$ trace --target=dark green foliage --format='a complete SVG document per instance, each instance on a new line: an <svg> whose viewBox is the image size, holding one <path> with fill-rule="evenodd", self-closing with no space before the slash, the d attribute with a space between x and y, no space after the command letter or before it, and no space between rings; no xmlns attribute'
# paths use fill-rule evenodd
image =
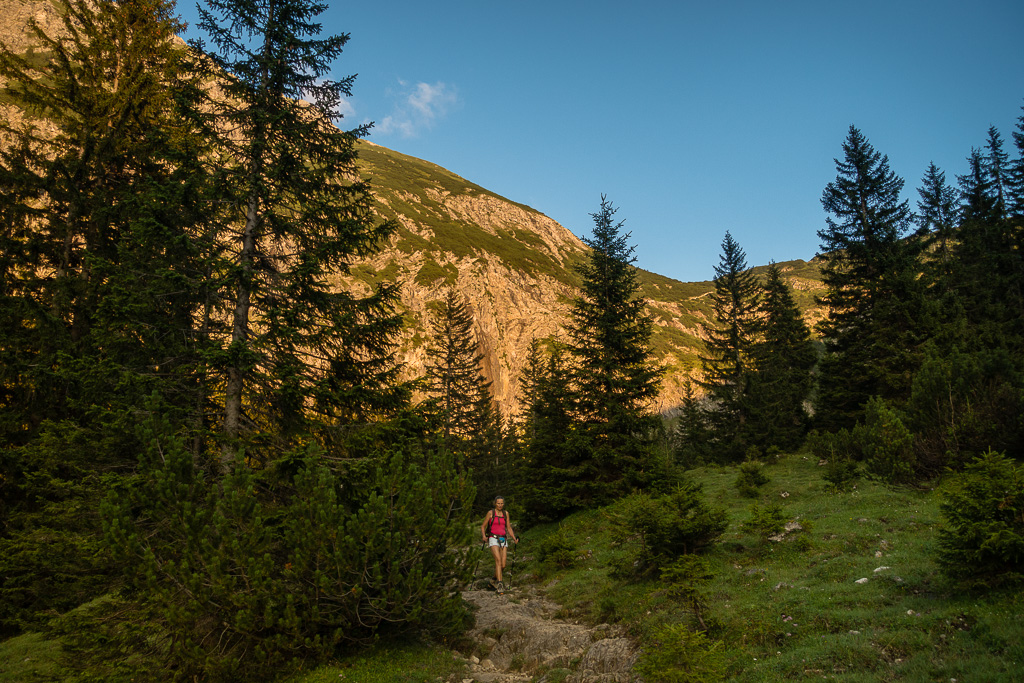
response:
<svg viewBox="0 0 1024 683"><path fill-rule="evenodd" d="M945 174L931 162L922 180L922 185L918 190L921 199L917 202L918 212L916 219L919 226L917 234L923 237L926 249L931 250L930 269L935 272L936 279L948 276L951 264L953 242L959 214L958 207L958 195L956 189L946 183Z"/></svg>
<svg viewBox="0 0 1024 683"><path fill-rule="evenodd" d="M683 555L702 553L719 539L729 524L724 512L711 506L706 502L701 485L682 483L669 493L655 496L645 493L633 495L621 501L613 516L614 532L619 541L628 544L628 552L620 563L619 573L644 576L667 565Z"/></svg>
<svg viewBox="0 0 1024 683"><path fill-rule="evenodd" d="M677 424L671 435L672 444L676 462L686 468L695 467L714 461L713 442L709 417L701 402L695 397L693 383L688 380L684 385L683 403Z"/></svg>
<svg viewBox="0 0 1024 683"><path fill-rule="evenodd" d="M1018 364L1005 349L977 349L965 352L955 347L947 353L929 352L914 380L911 396L904 409L907 425L914 433L915 449L920 465L925 472L938 473L945 467L961 468L969 459L990 449L1018 453L1024 445L1024 383Z"/></svg>
<svg viewBox="0 0 1024 683"><path fill-rule="evenodd" d="M1012 133L1013 142L1016 149L1016 156L1010 163L1007 176L1007 214L1018 219L1024 218L1024 114L1018 117L1015 129Z"/></svg>
<svg viewBox="0 0 1024 683"><path fill-rule="evenodd" d="M200 9L200 27L213 41L203 65L211 79L227 72L232 78L220 80L224 95L210 96L200 112L210 118L218 149L219 207L217 238L223 258L218 267L224 274L215 289L217 311L231 322L211 359L212 379L223 383L223 470L234 466L244 445L250 458L262 456L258 446L275 439L280 447L341 422L360 421L401 407L408 395L398 381L394 342L402 321L393 311L399 294L395 286L382 284L364 298L335 288L331 279L348 272L354 261L375 252L396 226L374 219L369 185L357 179L355 142L367 132L366 125L347 132L338 129L340 98L350 95L354 77L328 80L349 35L321 36L316 18L326 6L309 0L209 0Z"/></svg>
<svg viewBox="0 0 1024 683"><path fill-rule="evenodd" d="M703 593L703 588L714 576L706 558L696 555L686 555L661 569L660 580L668 585L667 591L669 596L683 604L694 616L702 630L706 631L707 627L704 620L704 615L707 609L707 601Z"/></svg>
<svg viewBox="0 0 1024 683"><path fill-rule="evenodd" d="M238 680L290 660L326 657L341 643L368 642L382 634L424 630L447 635L463 628L464 611L452 588L468 578L466 552L472 487L446 457L430 457L423 467L397 452L342 476L325 466L316 451L293 453L261 473L242 467L221 481L202 476L178 439L164 435L165 426L143 426L148 444L136 478L109 498L107 537L127 569L130 591L164 640L160 646L169 676L177 679Z"/></svg>
<svg viewBox="0 0 1024 683"><path fill-rule="evenodd" d="M1006 217L1006 191L1008 170L1008 155L1003 149L1003 143L1000 133L993 125L989 127L984 161L984 170L990 187L993 204L994 217L1001 220Z"/></svg>
<svg viewBox="0 0 1024 683"><path fill-rule="evenodd" d="M536 549L537 558L542 564L564 569L573 566L578 561L579 551L574 535L567 531L563 526L559 526L558 530L543 539Z"/></svg>
<svg viewBox="0 0 1024 683"><path fill-rule="evenodd" d="M743 496L753 498L759 495L759 488L770 481L770 478L764 473L762 465L758 462L749 460L740 464L738 468L738 474L735 482L735 486Z"/></svg>
<svg viewBox="0 0 1024 683"><path fill-rule="evenodd" d="M803 442L809 418L804 405L810 394L812 383L812 370L817 361L817 352L811 340L810 331L792 297L792 292L783 279L781 271L773 262L767 272L760 308L760 335L751 348L752 370L748 388L748 441L763 449L772 448L790 450L797 448Z"/></svg>
<svg viewBox="0 0 1024 683"><path fill-rule="evenodd" d="M580 484L580 492L570 498L579 506L605 503L631 490L651 486L659 473L652 437L660 419L651 413L650 404L659 391L661 370L653 362L650 347L652 320L646 312L646 301L639 296L639 283L633 257L634 247L628 245L629 234L620 234L622 223L613 221L616 208L603 196L600 211L594 214L593 234L583 240L590 248L589 259L577 268L582 279L581 294L574 302L570 312L568 349L573 361L573 406L578 424L576 429L584 439L589 453L583 462L577 461L573 465L584 468L574 480Z"/></svg>
<svg viewBox="0 0 1024 683"><path fill-rule="evenodd" d="M944 573L957 582L976 587L1018 584L1024 581L1024 467L1002 454L990 450L966 466L964 472L952 477L944 491L944 500L940 507L944 520L939 530L939 547L937 559Z"/></svg>
<svg viewBox="0 0 1024 683"><path fill-rule="evenodd" d="M880 398L874 397L868 401L865 409L864 422L853 429L851 437L859 449L861 458L865 463L867 472L889 483L898 484L912 483L919 475L913 445L913 435L905 426L898 412Z"/></svg>
<svg viewBox="0 0 1024 683"><path fill-rule="evenodd" d="M445 299L432 315L432 336L427 348L427 364L426 369L427 393L436 404L442 427L442 435L449 449L458 440L469 440L476 434L486 416L479 413L489 405L489 383L482 377L480 365L483 358L473 328L473 320L467 300L453 288L449 288ZM480 398L487 399L481 405Z"/></svg>
<svg viewBox="0 0 1024 683"><path fill-rule="evenodd" d="M195 381L200 341L192 318L203 296L196 277L202 270L203 250L196 237L207 185L194 160L204 147L196 126L180 109L197 93L185 53L170 41L180 25L161 0L58 2L67 39L61 40L34 27L34 37L43 48L31 67L18 56L0 50L0 73L6 82L8 101L23 111L23 123L0 122L8 143L0 154L0 331L0 435L3 439L0 527L5 600L1 628L28 623L109 590L117 573L99 546L98 501L103 491L133 466L137 447L131 429L144 398L155 390L167 396L166 415L177 424L201 431L202 393Z"/></svg>
<svg viewBox="0 0 1024 683"><path fill-rule="evenodd" d="M709 638L705 633L691 630L685 624L671 624L660 629L645 648L635 667L636 671L649 683L702 683L709 681L725 680L728 663L728 657L723 642Z"/></svg>
<svg viewBox="0 0 1024 683"><path fill-rule="evenodd" d="M860 476L860 468L854 457L855 450L849 430L842 429L837 432L826 432L812 431L808 436L806 443L808 450L818 459L820 464L825 468L822 477L836 491L843 491L849 489Z"/></svg>
<svg viewBox="0 0 1024 683"><path fill-rule="evenodd" d="M759 300L759 289L752 273L748 270L744 251L727 231L723 241L719 264L715 266L715 290L712 296L713 319L702 326L707 340L707 355L701 356L703 375L700 384L707 394L710 403L707 413L716 459L720 462L735 462L742 458L748 444L747 424L750 418L748 398L753 363L751 352L761 327L757 315Z"/></svg>
<svg viewBox="0 0 1024 683"><path fill-rule="evenodd" d="M818 232L826 259L822 276L828 292L818 301L828 309L828 317L818 325L825 344L816 409L816 423L826 429L850 428L860 416L869 397L876 396L891 400L904 400L909 393L912 375L919 363L920 348L927 335L927 311L918 263L920 240L903 239L912 220L907 201L900 199L904 182L889 169L888 159L875 150L853 125L843 145L844 159L836 159L837 177L823 191L822 204L827 213L827 228Z"/></svg>
<svg viewBox="0 0 1024 683"><path fill-rule="evenodd" d="M993 188L990 177L987 171L985 158L980 149L972 148L970 155L967 159L969 167L968 173L957 176L962 201L961 206L961 217L963 221L978 221L985 222L997 220L999 216L996 198L993 193Z"/></svg>
<svg viewBox="0 0 1024 683"><path fill-rule="evenodd" d="M754 503L750 508L750 519L742 523L743 528L752 534L766 541L771 537L783 531L786 521L786 517L783 507L776 503L767 504L763 506Z"/></svg>

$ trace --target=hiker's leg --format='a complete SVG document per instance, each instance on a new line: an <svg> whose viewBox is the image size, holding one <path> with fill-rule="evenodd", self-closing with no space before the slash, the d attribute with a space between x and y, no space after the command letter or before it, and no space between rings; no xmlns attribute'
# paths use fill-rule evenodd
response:
<svg viewBox="0 0 1024 683"><path fill-rule="evenodd" d="M502 570L506 567L507 561L507 545L502 545L500 549L500 562Z"/></svg>
<svg viewBox="0 0 1024 683"><path fill-rule="evenodd" d="M491 545L490 548L492 554L495 560L495 580L499 582L502 580L502 572L503 564L501 556L503 549L496 545Z"/></svg>

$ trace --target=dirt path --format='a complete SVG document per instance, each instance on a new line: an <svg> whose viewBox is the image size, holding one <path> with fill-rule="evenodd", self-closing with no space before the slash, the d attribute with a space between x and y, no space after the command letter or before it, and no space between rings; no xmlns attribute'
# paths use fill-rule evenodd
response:
<svg viewBox="0 0 1024 683"><path fill-rule="evenodd" d="M630 670L637 654L634 645L622 632L622 628L605 624L589 627L555 617L561 608L543 596L536 587L529 586L500 596L491 590L465 590L462 596L476 608L476 625L469 635L477 644L475 653L468 658L469 673L458 683L547 683L557 681L568 683L632 683L637 680Z"/></svg>

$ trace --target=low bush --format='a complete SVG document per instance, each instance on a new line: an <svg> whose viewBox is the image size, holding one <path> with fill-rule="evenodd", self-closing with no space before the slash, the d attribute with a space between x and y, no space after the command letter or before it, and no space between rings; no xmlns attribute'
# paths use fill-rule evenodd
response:
<svg viewBox="0 0 1024 683"><path fill-rule="evenodd" d="M576 562L579 555L579 550L574 538L563 526L559 526L558 530L544 538L537 546L536 555L539 562L544 565L564 569L572 567Z"/></svg>
<svg viewBox="0 0 1024 683"><path fill-rule="evenodd" d="M953 477L945 489L940 509L944 519L938 533L938 562L945 574L955 581L974 586L991 586L1024 582L1024 467L1002 454L989 451L967 465L964 472Z"/></svg>
<svg viewBox="0 0 1024 683"><path fill-rule="evenodd" d="M635 494L621 502L613 516L614 535L618 541L629 546L629 551L617 568L619 573L633 573L645 575L662 567L683 555L702 552L717 541L729 524L724 510L711 507L706 501L701 486L693 483L682 483L666 495Z"/></svg>
<svg viewBox="0 0 1024 683"><path fill-rule="evenodd" d="M750 460L741 464L738 469L738 474L735 485L741 495L745 497L754 498L759 495L759 488L769 482L770 478L764 473L762 465L758 462Z"/></svg>
<svg viewBox="0 0 1024 683"><path fill-rule="evenodd" d="M704 633L692 631L682 624L671 624L657 631L651 643L646 646L634 669L646 683L699 683L724 680L728 662L723 642L708 638Z"/></svg>

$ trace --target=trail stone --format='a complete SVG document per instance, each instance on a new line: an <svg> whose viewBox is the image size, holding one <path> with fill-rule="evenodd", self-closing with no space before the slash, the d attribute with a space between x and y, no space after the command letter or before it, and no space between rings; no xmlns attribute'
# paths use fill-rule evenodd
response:
<svg viewBox="0 0 1024 683"><path fill-rule="evenodd" d="M476 624L468 635L481 643L489 634L502 633L486 658L473 673L476 683L514 683L530 681L538 671L560 668L573 670L565 683L633 683L639 679L630 671L638 653L633 643L621 635L621 628L604 624L592 628L553 617L561 606L530 590L523 591L519 600L514 601L489 591L468 590L463 592L463 598L476 607Z"/></svg>

